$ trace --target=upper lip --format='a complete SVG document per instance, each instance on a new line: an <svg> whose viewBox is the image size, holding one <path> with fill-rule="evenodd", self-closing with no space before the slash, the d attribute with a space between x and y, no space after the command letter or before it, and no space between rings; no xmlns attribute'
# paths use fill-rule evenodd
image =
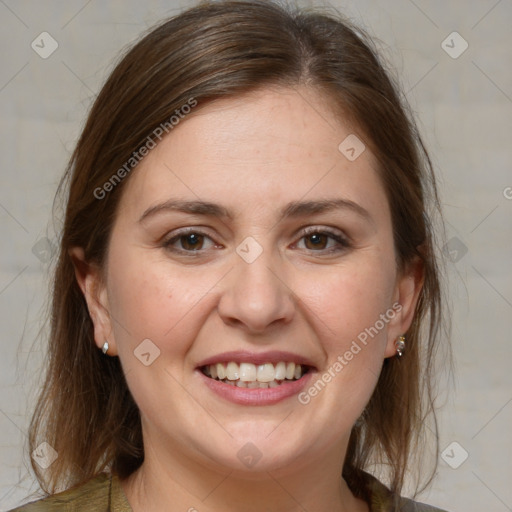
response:
<svg viewBox="0 0 512 512"><path fill-rule="evenodd" d="M197 366L202 367L219 363L224 363L232 361L238 363L252 363L256 365L267 363L290 362L297 364L313 367L314 369L315 366L311 360L303 356L289 352L283 351L249 352L251 351L230 351L214 355L200 362Z"/></svg>

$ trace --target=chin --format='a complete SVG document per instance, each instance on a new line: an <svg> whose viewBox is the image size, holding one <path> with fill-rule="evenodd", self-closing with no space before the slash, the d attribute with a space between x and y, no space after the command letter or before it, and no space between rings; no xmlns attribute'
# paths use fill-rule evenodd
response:
<svg viewBox="0 0 512 512"><path fill-rule="evenodd" d="M304 439L299 439L289 435L289 430L281 435L268 433L277 428L275 420L270 430L266 421L263 427L257 422L253 422L251 430L261 427L258 434L249 435L246 431L245 435L234 436L227 441L225 437L214 444L223 450L211 450L211 446L198 447L198 451L209 459L209 466L215 466L217 471L233 473L241 478L251 480L268 480L268 473L277 471L286 473L288 468L297 468L301 460L305 460L306 454Z"/></svg>

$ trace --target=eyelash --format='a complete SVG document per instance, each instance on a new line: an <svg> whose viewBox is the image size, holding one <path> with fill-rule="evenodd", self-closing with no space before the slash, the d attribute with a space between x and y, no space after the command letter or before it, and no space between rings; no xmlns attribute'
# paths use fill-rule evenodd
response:
<svg viewBox="0 0 512 512"><path fill-rule="evenodd" d="M315 234L320 235L324 235L336 241L340 245L337 247L333 247L320 251L308 250L313 253L320 252L324 254L328 254L337 253L347 249L351 247L349 240L344 236L332 230L325 228L321 229L314 227L308 227L303 230L300 237L299 241L308 236Z"/></svg>
<svg viewBox="0 0 512 512"><path fill-rule="evenodd" d="M327 236L335 241L339 244L338 247L334 247L317 251L316 250L306 249L308 252L327 255L341 252L351 247L349 240L345 237L334 231L325 228L321 229L313 227L303 229L299 241L314 234ZM163 241L162 245L164 248L173 252L185 255L189 257L199 257L205 250L201 249L197 250L178 249L171 246L183 237L192 234L206 237L213 241L208 234L198 229L190 228L186 228L168 239Z"/></svg>

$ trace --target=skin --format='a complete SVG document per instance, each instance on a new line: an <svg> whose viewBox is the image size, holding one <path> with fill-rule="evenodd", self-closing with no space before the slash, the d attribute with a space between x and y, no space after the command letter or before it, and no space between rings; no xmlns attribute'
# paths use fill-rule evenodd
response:
<svg viewBox="0 0 512 512"><path fill-rule="evenodd" d="M333 110L315 90L266 88L242 97L219 100L191 113L144 159L127 181L113 228L105 269L87 263L80 248L71 250L78 281L88 302L98 348L108 339L110 356L119 356L131 391L141 411L145 451L144 465L122 483L133 510L266 511L332 510L365 511L368 505L354 497L340 475L350 432L372 394L384 359L396 355L394 341L409 328L421 285L421 270L416 263L403 272L397 270L388 202L369 147L352 163L337 149L341 141L358 130L333 115ZM363 331L377 321L396 301L403 307L308 405L303 405L293 396L271 406L236 405L211 392L195 369L201 360L226 351L245 350L256 352L284 350L310 358L320 377ZM351 201L368 211L368 218L346 208L279 221L279 211L290 202L339 198ZM234 213L231 219L170 211L160 212L138 221L147 209L170 199L201 200L221 205ZM144 366L132 353L144 339L150 339L161 352L150 366ZM263 253L249 264L235 252L238 245L249 235L260 244ZM236 453L250 441L263 456L251 469L242 464ZM350 241L346 248L333 239L302 233L305 227L333 230ZM164 243L189 226L207 235L200 239L177 238L170 249Z"/></svg>

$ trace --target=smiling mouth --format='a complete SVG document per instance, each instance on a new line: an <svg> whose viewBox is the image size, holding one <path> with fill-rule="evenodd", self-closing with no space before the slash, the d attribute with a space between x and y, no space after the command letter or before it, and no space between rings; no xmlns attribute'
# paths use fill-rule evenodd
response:
<svg viewBox="0 0 512 512"><path fill-rule="evenodd" d="M292 362L278 362L277 364L267 363L257 365L252 363L238 363L231 361L224 363L218 363L204 366L200 368L203 374L210 378L224 383L230 385L245 388L261 389L278 387L288 382L292 382L298 380L310 371L310 367L305 365L296 364Z"/></svg>

